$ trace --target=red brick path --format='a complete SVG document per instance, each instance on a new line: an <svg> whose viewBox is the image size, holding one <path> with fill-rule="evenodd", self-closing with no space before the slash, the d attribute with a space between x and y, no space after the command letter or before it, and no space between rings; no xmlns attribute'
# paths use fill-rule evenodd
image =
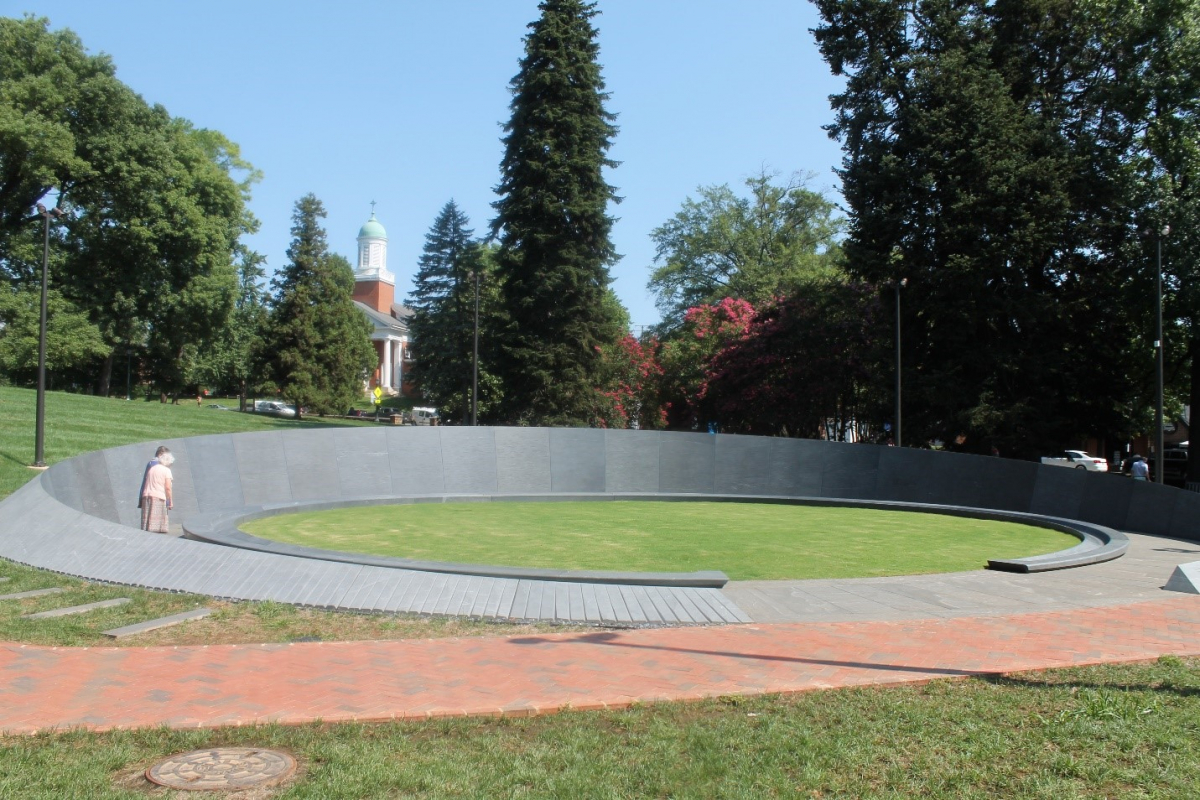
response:
<svg viewBox="0 0 1200 800"><path fill-rule="evenodd" d="M999 617L912 621L751 625L438 640L146 648L50 648L0 643L0 732L27 733L46 728L86 727L98 730L142 726L202 727L272 721L287 723L479 714L531 714L566 708L620 707L635 702L921 681L933 678L1151 658L1164 654L1200 655L1200 597L1189 595L1125 606Z"/></svg>

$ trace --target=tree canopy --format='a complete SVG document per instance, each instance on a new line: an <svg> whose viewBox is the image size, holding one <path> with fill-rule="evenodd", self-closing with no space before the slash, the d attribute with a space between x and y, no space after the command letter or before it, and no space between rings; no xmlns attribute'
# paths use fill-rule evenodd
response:
<svg viewBox="0 0 1200 800"><path fill-rule="evenodd" d="M469 423L473 372L476 274L479 278L480 312L479 416L486 418L498 413L501 393L494 367L498 333L502 328L502 315L498 306L493 251L474 239L468 218L451 199L443 208L427 233L411 296L407 303L414 311L409 320L410 331L419 348L419 356L413 368L413 379L424 400L438 406L443 420L450 420L459 415L464 424Z"/></svg>
<svg viewBox="0 0 1200 800"><path fill-rule="evenodd" d="M499 372L506 391L505 410L508 420L536 424L587 424L596 412L603 346L616 340L623 332L603 301L610 282L608 267L616 258L610 235L612 224L607 205L617 199L603 172L616 165L606 156L616 131L613 115L604 108L608 98L598 59L595 4L572 0L542 0L540 18L531 24L519 72L511 81L511 117L504 129L504 154L492 228L499 241L497 264L509 324L503 335Z"/></svg>
<svg viewBox="0 0 1200 800"><path fill-rule="evenodd" d="M918 439L964 435L978 447L997 442L1003 451L1026 456L1089 436L1123 438L1136 431L1152 372L1153 249L1156 231L1171 212L1170 160L1159 146L1166 138L1176 156L1195 150L1194 113L1195 87L1196 4L1179 0L1128 3L1123 0L961 0L814 0L824 20L815 33L822 53L836 75L846 77L845 90L833 97L835 120L828 130L845 147L841 174L850 222L845 248L847 271L882 287L907 278L903 299L906 429Z"/></svg>
<svg viewBox="0 0 1200 800"><path fill-rule="evenodd" d="M236 145L217 132L198 128L147 102L117 79L109 57L89 55L71 31L50 31L48 20L25 16L22 20L0 18L0 273L16 288L38 279L40 218L31 211L36 202L52 203L69 214L55 232L52 283L61 296L58 313L86 315L105 347L77 350L71 363L59 365L90 377L101 394L108 391L115 350L137 349L149 378L170 392L194 380L187 352L226 325L236 297L237 277L233 263L241 235L257 227L245 204L258 173L242 159Z"/></svg>
<svg viewBox="0 0 1200 800"><path fill-rule="evenodd" d="M675 216L650 234L656 246L655 265L647 287L654 292L667 329L680 325L688 308L733 297L757 304L840 276L838 237L842 226L832 203L821 194L808 190L796 177L779 185L765 172L745 180L750 196L739 196L727 185L699 187L697 199L687 198Z"/></svg>
<svg viewBox="0 0 1200 800"><path fill-rule="evenodd" d="M272 282L274 297L264 339L265 370L284 398L296 404L298 415L302 409L320 413L341 413L362 395L367 374L378 358L370 341L371 325L352 301L353 271L347 259L328 251L326 234L319 221L327 215L321 201L310 193L297 201L293 216L292 243L287 252L289 261Z"/></svg>

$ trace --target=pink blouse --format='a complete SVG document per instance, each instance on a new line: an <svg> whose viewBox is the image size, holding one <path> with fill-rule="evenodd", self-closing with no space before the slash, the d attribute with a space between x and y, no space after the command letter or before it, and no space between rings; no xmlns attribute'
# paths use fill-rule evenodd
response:
<svg viewBox="0 0 1200 800"><path fill-rule="evenodd" d="M173 478L171 469L161 464L155 464L149 471L146 478L143 496L166 500L170 491Z"/></svg>

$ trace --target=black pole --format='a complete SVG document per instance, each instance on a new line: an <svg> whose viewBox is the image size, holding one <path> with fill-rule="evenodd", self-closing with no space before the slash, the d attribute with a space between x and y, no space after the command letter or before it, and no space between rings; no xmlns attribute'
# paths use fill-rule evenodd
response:
<svg viewBox="0 0 1200 800"><path fill-rule="evenodd" d="M900 289L906 284L906 280L897 280L895 284L896 312L895 353L895 431L894 442L897 447L902 446L901 434L902 420L902 385L901 370L902 366L901 353L901 310Z"/></svg>
<svg viewBox="0 0 1200 800"><path fill-rule="evenodd" d="M474 274L474 289L475 295L474 322L473 369L471 407L471 426L477 426L477 405L478 371L479 329L480 276L477 269Z"/></svg>
<svg viewBox="0 0 1200 800"><path fill-rule="evenodd" d="M46 357L47 312L49 235L51 218L50 212L42 205L38 204L38 212L43 216L45 225L44 240L43 266L41 280L41 290L38 365L38 377L36 398L35 451L34 467L42 468L46 466L44 458L45 389L46 383L45 377Z"/></svg>
<svg viewBox="0 0 1200 800"><path fill-rule="evenodd" d="M1157 399L1156 412L1156 472L1155 481L1160 484L1165 483L1164 433L1163 429L1164 381L1163 327L1162 316L1162 238L1169 233L1169 227L1163 226L1158 238L1156 280L1156 312L1157 322L1155 348L1156 352Z"/></svg>
<svg viewBox="0 0 1200 800"><path fill-rule="evenodd" d="M131 400L131 350L127 345L127 388L126 399L127 401Z"/></svg>

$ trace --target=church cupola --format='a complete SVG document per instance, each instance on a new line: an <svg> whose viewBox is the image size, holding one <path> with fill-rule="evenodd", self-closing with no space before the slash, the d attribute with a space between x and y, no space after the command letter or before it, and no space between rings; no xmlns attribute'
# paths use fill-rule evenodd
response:
<svg viewBox="0 0 1200 800"><path fill-rule="evenodd" d="M371 217L361 228L357 238L358 250L354 270L355 283L352 298L376 311L391 316L394 302L395 277L387 268L387 235L383 226L375 217L373 201Z"/></svg>
<svg viewBox="0 0 1200 800"><path fill-rule="evenodd" d="M372 202L372 216L361 228L357 238L358 246L358 254L355 269L355 281L382 281L394 286L395 280L394 276L387 268L387 236L384 228L375 215Z"/></svg>

